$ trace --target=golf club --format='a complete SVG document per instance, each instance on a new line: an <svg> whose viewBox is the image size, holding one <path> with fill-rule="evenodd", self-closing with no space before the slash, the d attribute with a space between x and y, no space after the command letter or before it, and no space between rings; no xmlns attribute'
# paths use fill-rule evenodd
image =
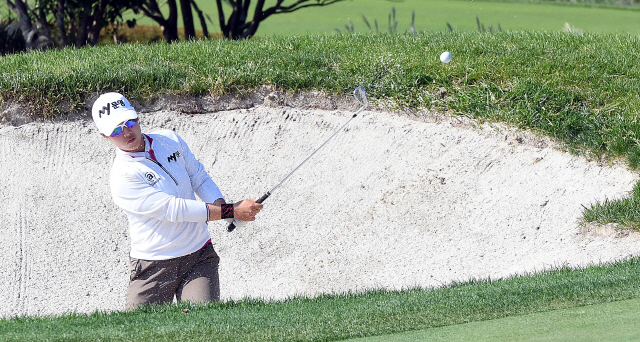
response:
<svg viewBox="0 0 640 342"><path fill-rule="evenodd" d="M367 96L365 90L362 86L358 86L354 91L354 96L361 106L350 118L337 129L321 144L308 156L294 168L285 176L268 191L261 197L257 201L257 203L261 203L269 197L275 189L283 183L287 179L301 166L309 159L331 139L339 132L354 118L363 110L368 106L368 101ZM234 222L230 223L227 228L229 232L233 231L237 225L233 223L237 221L234 218Z"/></svg>

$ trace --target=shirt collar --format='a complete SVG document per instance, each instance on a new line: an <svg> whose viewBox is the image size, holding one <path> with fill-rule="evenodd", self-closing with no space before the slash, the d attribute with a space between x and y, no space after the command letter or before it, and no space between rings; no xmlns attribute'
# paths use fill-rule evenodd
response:
<svg viewBox="0 0 640 342"><path fill-rule="evenodd" d="M119 149L116 149L116 154L128 157L127 160L134 160L138 158L146 158L148 157L153 160L157 161L152 147L153 139L145 134L141 134L145 140L145 152L129 152L123 151Z"/></svg>

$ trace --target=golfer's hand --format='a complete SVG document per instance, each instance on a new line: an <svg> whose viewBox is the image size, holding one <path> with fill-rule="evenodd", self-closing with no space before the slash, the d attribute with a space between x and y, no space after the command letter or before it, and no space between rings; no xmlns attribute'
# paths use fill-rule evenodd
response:
<svg viewBox="0 0 640 342"><path fill-rule="evenodd" d="M258 198L253 199L248 199L238 202L234 204L234 218L243 221L254 221L256 216L260 211L263 207L263 205L257 202Z"/></svg>

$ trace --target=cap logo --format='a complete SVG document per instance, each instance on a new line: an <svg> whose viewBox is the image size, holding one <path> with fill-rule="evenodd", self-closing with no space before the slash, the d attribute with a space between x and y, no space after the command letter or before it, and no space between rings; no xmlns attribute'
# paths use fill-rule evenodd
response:
<svg viewBox="0 0 640 342"><path fill-rule="evenodd" d="M110 103L107 103L105 107L104 105L101 110L98 111L99 115L99 118L101 118L103 114L110 115L110 108L117 109L120 107L126 107L126 103L122 100L118 100Z"/></svg>
<svg viewBox="0 0 640 342"><path fill-rule="evenodd" d="M99 115L99 118L103 117L102 116L103 113L104 115L106 111L106 115L110 115L110 105L108 102L107 105L102 107L102 109L98 111Z"/></svg>

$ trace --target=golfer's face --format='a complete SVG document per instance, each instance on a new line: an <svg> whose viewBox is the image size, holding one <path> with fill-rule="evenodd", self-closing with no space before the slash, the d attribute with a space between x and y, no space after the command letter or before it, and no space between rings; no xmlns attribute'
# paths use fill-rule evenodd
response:
<svg viewBox="0 0 640 342"><path fill-rule="evenodd" d="M143 140L139 123L137 122L131 128L127 127L123 121L120 125L123 129L122 134L118 136L112 137L114 136L105 137L109 140L117 147L122 150L126 152L140 152L144 151Z"/></svg>

